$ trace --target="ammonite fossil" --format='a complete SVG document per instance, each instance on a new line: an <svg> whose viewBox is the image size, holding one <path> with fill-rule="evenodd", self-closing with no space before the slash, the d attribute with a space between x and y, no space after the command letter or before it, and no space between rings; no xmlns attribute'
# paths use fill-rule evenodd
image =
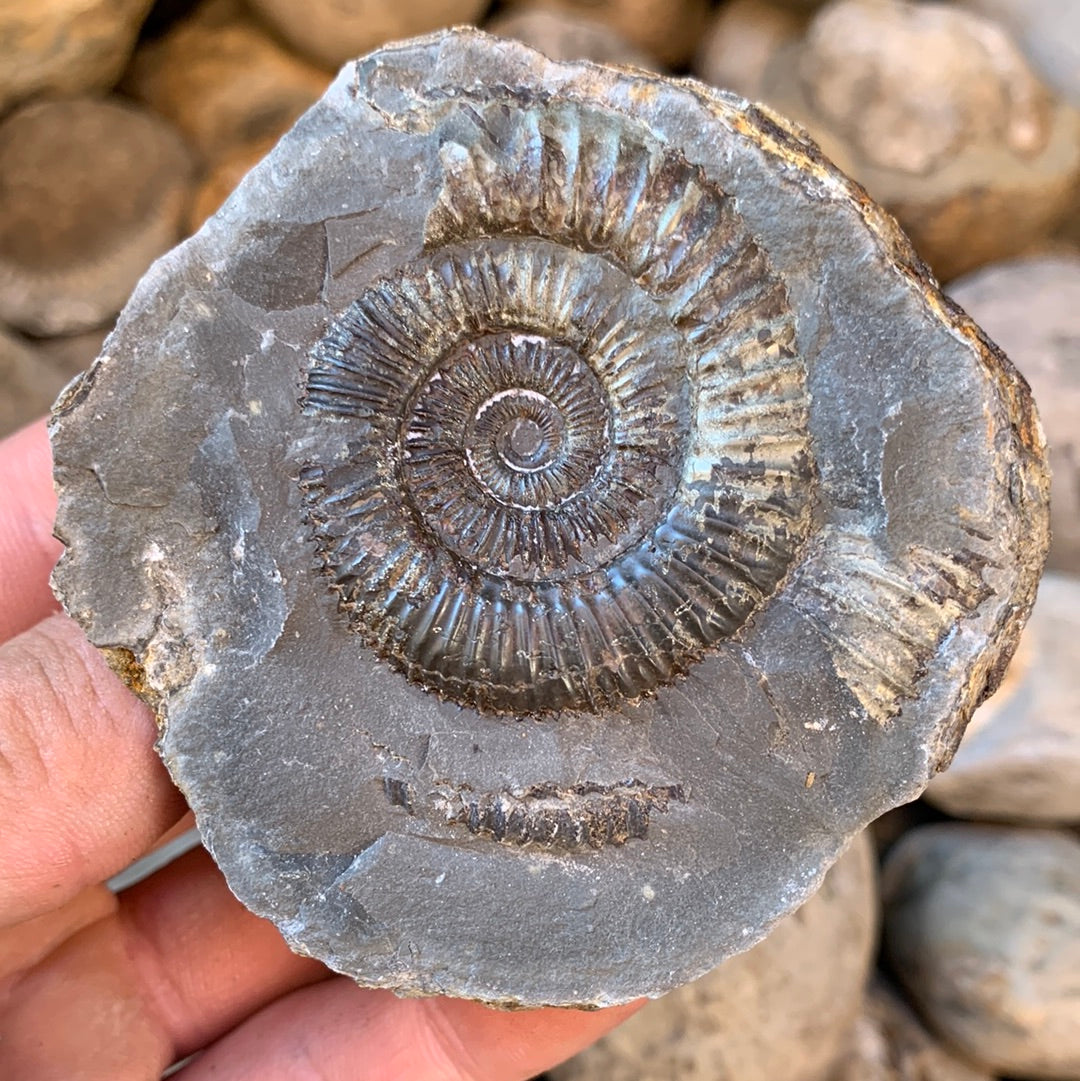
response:
<svg viewBox="0 0 1080 1081"><path fill-rule="evenodd" d="M558 65L522 46L464 30L399 44L352 64L195 238L161 261L142 283L96 366L57 403L53 431L66 553L54 578L66 606L159 713L162 752L235 892L295 945L369 985L522 1004L605 1004L664 991L752 943L810 892L850 837L881 811L915 796L949 756L973 706L996 685L1030 605L1046 545L1045 452L1026 388L1004 359L927 278L891 220L780 119L703 86L586 64Z"/></svg>

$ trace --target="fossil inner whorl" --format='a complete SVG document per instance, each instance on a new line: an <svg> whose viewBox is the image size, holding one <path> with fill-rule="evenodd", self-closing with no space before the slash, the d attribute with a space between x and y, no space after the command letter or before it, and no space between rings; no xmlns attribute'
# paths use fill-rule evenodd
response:
<svg viewBox="0 0 1080 1081"><path fill-rule="evenodd" d="M466 706L503 713L604 709L668 683L745 622L783 580L807 528L812 482L805 381L785 289L721 188L644 128L578 103L508 102L495 96L431 104L444 170L441 192L427 220L426 253L370 287L331 326L312 352L305 402L310 415L340 419L340 451L303 471L306 514L349 626L409 678Z"/></svg>

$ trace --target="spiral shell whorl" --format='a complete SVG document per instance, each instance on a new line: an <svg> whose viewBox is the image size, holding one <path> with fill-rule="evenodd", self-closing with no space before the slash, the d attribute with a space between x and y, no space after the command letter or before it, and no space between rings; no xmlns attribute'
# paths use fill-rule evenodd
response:
<svg viewBox="0 0 1080 1081"><path fill-rule="evenodd" d="M514 714L611 708L671 682L716 642L735 633L784 578L807 528L813 473L807 427L807 392L785 288L742 224L731 198L647 130L601 110L570 103L528 105L498 95L431 105L444 129L442 192L426 223L426 254L363 292L313 350L307 385L307 411L342 419L342 459L309 465L302 477L308 517L350 627L409 678L465 706Z"/></svg>

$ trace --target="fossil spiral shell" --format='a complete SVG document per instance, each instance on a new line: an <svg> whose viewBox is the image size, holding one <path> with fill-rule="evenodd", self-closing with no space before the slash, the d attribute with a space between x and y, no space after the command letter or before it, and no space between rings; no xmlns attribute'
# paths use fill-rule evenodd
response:
<svg viewBox="0 0 1080 1081"><path fill-rule="evenodd" d="M582 105L496 96L461 103L469 128L439 147L446 182L427 220L425 254L363 292L315 347L307 380L307 409L349 421L350 450L344 463L306 469L304 479L322 556L353 628L411 678L467 706L506 712L604 708L669 682L713 643L734 633L784 577L806 529L813 474L806 419L805 375L784 286L742 222L731 198L679 155L630 122Z"/></svg>
<svg viewBox="0 0 1080 1081"><path fill-rule="evenodd" d="M806 897L852 836L885 809L914 798L948 757L971 709L999 678L1030 605L1048 538L1042 439L1025 386L979 332L926 278L895 224L779 118L695 83L582 64L557 64L520 45L462 30L395 45L352 64L197 235L158 264L140 286L96 365L57 405L53 434L65 555L53 578L66 607L160 716L160 750L237 897L275 922L290 943L367 985L515 1004L603 1005L661 993L746 948Z"/></svg>

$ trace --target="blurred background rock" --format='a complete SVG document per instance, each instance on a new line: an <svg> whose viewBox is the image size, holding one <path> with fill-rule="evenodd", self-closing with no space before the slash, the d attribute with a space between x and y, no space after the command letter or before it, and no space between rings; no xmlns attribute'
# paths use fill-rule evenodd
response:
<svg viewBox="0 0 1080 1081"><path fill-rule="evenodd" d="M198 228L327 85L340 62L392 39L467 21L524 41L558 59L592 59L696 77L791 116L903 223L932 272L1028 377L1042 411L1054 473L1052 566L1015 663L1000 692L977 713L951 771L934 780L925 799L884 816L829 873L820 892L755 948L640 1013L629 1025L553 1073L556 1081L1080 1081L1080 437L1080 0L308 0L0 0L0 436L42 414L64 384L94 359L135 281L158 255Z"/></svg>

